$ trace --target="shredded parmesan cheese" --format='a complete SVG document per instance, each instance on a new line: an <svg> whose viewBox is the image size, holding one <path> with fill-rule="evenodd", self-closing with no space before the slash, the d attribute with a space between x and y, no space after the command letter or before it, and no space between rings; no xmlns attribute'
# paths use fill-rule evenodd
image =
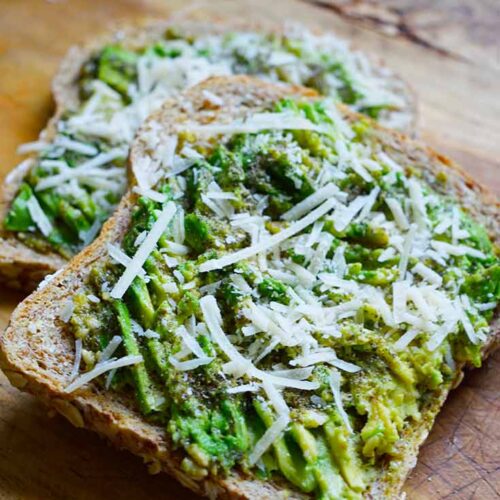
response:
<svg viewBox="0 0 500 500"><path fill-rule="evenodd" d="M54 141L55 145L63 147L65 150L72 151L88 156L94 156L98 154L98 149L94 146L77 141L71 139L65 136L59 135Z"/></svg>
<svg viewBox="0 0 500 500"><path fill-rule="evenodd" d="M180 336L185 344L196 357L205 359L206 355L201 347L194 337L190 334L184 326L180 326L176 331L176 334Z"/></svg>
<svg viewBox="0 0 500 500"><path fill-rule="evenodd" d="M72 315L74 310L74 305L72 297L71 299L67 299L64 304L59 315L60 318L63 322L67 323L70 319Z"/></svg>
<svg viewBox="0 0 500 500"><path fill-rule="evenodd" d="M255 383L250 383L228 388L226 392L229 394L234 394L248 392L256 392L259 390L259 386Z"/></svg>
<svg viewBox="0 0 500 500"><path fill-rule="evenodd" d="M403 246L403 250L400 257L399 268L399 278L402 282L405 278L412 245L417 231L416 225L412 225L406 235L404 241Z"/></svg>
<svg viewBox="0 0 500 500"><path fill-rule="evenodd" d="M432 240L431 245L436 251L442 255L446 255L459 256L467 255L481 259L483 259L486 257L484 253L476 249L469 247L465 245L455 245L440 241Z"/></svg>
<svg viewBox="0 0 500 500"><path fill-rule="evenodd" d="M440 286L442 283L442 277L438 275L435 271L428 267L423 264L424 263L419 262L413 267L412 272L418 274L427 281L432 284Z"/></svg>
<svg viewBox="0 0 500 500"><path fill-rule="evenodd" d="M271 403L276 411L278 415L289 415L290 410L284 399L282 395L276 388L276 387L267 380L262 381L262 386Z"/></svg>
<svg viewBox="0 0 500 500"><path fill-rule="evenodd" d="M304 215L314 208L333 196L337 195L340 192L338 187L332 183L326 185L307 197L281 216L282 219L289 221L294 220Z"/></svg>
<svg viewBox="0 0 500 500"><path fill-rule="evenodd" d="M42 234L46 237L50 235L53 229L52 225L50 221L43 211L36 197L31 196L26 203L29 213L31 217L35 223Z"/></svg>
<svg viewBox="0 0 500 500"><path fill-rule="evenodd" d="M358 196L347 206L343 206L338 208L333 215L335 226L336 231L344 231L354 218L366 204L368 200L366 196Z"/></svg>
<svg viewBox="0 0 500 500"><path fill-rule="evenodd" d="M75 351L74 362L72 370L70 376L70 381L74 380L78 374L82 355L82 343L81 339L76 339L75 342Z"/></svg>
<svg viewBox="0 0 500 500"><path fill-rule="evenodd" d="M281 435L286 429L290 421L289 415L282 415L269 427L257 443L248 458L249 464L251 466L255 465L256 463L267 450Z"/></svg>
<svg viewBox="0 0 500 500"><path fill-rule="evenodd" d="M172 202L168 202L155 222L147 236L126 268L124 272L112 290L110 295L114 298L118 299L122 297L142 268L143 265L170 222L176 211L176 205Z"/></svg>
<svg viewBox="0 0 500 500"><path fill-rule="evenodd" d="M391 212L397 225L398 225L400 229L405 231L409 229L409 222L400 204L396 199L392 198L386 198L385 201Z"/></svg>
<svg viewBox="0 0 500 500"><path fill-rule="evenodd" d="M96 365L92 370L83 374L75 380L64 389L64 392L70 393L83 386L104 373L114 369L137 364L143 362L142 356L137 356L131 355L115 360L110 360L104 363Z"/></svg>
<svg viewBox="0 0 500 500"><path fill-rule="evenodd" d="M411 328L413 329L410 329L401 336L394 344L394 349L397 351L401 351L405 349L415 338L419 333L419 330L415 328Z"/></svg>
<svg viewBox="0 0 500 500"><path fill-rule="evenodd" d="M200 299L200 304L205 321L212 338L230 360L237 373L241 375L246 374L262 380L266 380L274 385L282 387L288 387L305 390L313 390L319 387L319 383L291 379L272 375L256 368L251 361L245 358L231 343L220 326L222 321L219 309L214 296L205 296Z"/></svg>
<svg viewBox="0 0 500 500"><path fill-rule="evenodd" d="M415 179L411 178L408 182L409 193L414 217L417 222L419 227L424 228L427 222L426 207L424 198L421 186L419 182Z"/></svg>
<svg viewBox="0 0 500 500"><path fill-rule="evenodd" d="M201 264L199 268L199 272L205 272L226 267L242 260L247 259L276 246L292 236L298 233L324 215L332 209L336 201L330 198L317 208L301 219L293 223L287 228L257 244L238 251L232 254L224 256L220 258L207 261Z"/></svg>
<svg viewBox="0 0 500 500"><path fill-rule="evenodd" d="M221 123L212 123L207 125L191 124L187 126L181 126L180 130L186 130L192 133L199 134L217 135L246 133L251 134L261 132L265 130L311 130L321 132L323 128L313 123L307 119L299 116L293 113L266 113L255 113L246 119L239 119L227 124Z"/></svg>
<svg viewBox="0 0 500 500"><path fill-rule="evenodd" d="M195 369L201 366L206 365L213 361L214 357L210 357L196 358L191 360L185 361L178 361L174 356L170 356L169 361L177 370L182 371L186 371Z"/></svg>
<svg viewBox="0 0 500 500"><path fill-rule="evenodd" d="M114 353L121 343L123 339L119 336L114 336L103 351L101 353L99 357L99 361L98 364L101 364L105 362L110 358L111 358Z"/></svg>
<svg viewBox="0 0 500 500"><path fill-rule="evenodd" d="M349 433L353 432L348 416L343 406L342 398L340 388L340 374L336 371L332 371L330 375L330 385L334 399L334 401L340 416L342 419Z"/></svg>

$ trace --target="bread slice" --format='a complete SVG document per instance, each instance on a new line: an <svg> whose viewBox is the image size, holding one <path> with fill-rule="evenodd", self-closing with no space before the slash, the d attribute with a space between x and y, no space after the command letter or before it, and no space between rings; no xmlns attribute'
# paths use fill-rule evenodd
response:
<svg viewBox="0 0 500 500"><path fill-rule="evenodd" d="M40 139L49 143L54 138L58 121L66 112L78 109L80 102L77 84L81 70L87 60L103 46L112 43L119 43L130 49L139 48L161 39L167 28L174 27L189 35L196 36L225 33L229 31L248 30L280 33L284 30L283 26L264 26L233 21L228 25L220 23L203 23L185 20L183 21L155 21L140 25L124 27L112 33L97 37L85 45L71 47L62 62L53 82L52 87L56 108L54 115L40 135ZM8 231L0 223L0 280L10 287L30 291L40 282L45 275L53 273L62 267L68 260L55 251L40 252L27 245L18 237L17 233ZM380 61L373 64L378 77L389 83L395 93L401 97L406 103L409 119L405 127L405 132L414 133L416 126L416 98L405 82L385 68ZM15 170L8 175L0 187L0 221L4 220L26 172L35 164L37 154L32 154Z"/></svg>
<svg viewBox="0 0 500 500"><path fill-rule="evenodd" d="M63 304L82 289L90 268L99 262L108 259L107 243L120 243L129 225L132 207L138 196L130 191L123 199L115 214L105 225L99 238L70 262L66 268L41 289L31 295L14 311L9 326L0 339L0 365L13 385L38 397L66 417L73 425L90 429L107 438L117 446L140 456L155 469L170 473L183 484L199 494L232 498L300 498L305 496L292 489L285 481L269 482L249 478L234 470L227 478L211 477L196 482L180 469L180 453L172 450L162 427L149 423L141 416L133 399L115 392L105 392L92 382L72 394L64 393L74 362L74 339L59 316ZM180 123L193 120L203 123L220 116L227 120L241 116L247 109L258 110L284 97L313 97L314 93L304 89L268 84L247 77L212 78L183 94L180 100L167 103L151 120L161 123L166 134ZM449 180L447 188L450 195L457 197L476 219L485 224L496 242L499 238L498 206L494 197L450 160L401 134L374 125L377 139L381 145L390 147L396 161L409 160L425 173L447 172ZM415 466L419 447L425 439L450 389L444 387L435 392L435 396L422 411L422 422L409 428L400 441L398 453L371 486L366 498L397 498L410 470ZM148 128L147 122L140 132L131 153L132 166L136 165L148 142L143 140ZM483 358L496 347L500 338L499 322L496 314L490 337L482 352ZM224 96L224 109L214 109L204 96L204 89ZM458 366L455 384L459 384L465 367ZM342 112L348 120L357 118L343 107Z"/></svg>

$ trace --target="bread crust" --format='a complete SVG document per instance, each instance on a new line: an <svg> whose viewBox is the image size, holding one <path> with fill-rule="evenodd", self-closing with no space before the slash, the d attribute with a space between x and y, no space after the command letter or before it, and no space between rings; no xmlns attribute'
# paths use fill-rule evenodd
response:
<svg viewBox="0 0 500 500"><path fill-rule="evenodd" d="M171 449L162 428L145 422L133 400L112 392L103 392L92 383L70 394L64 393L74 361L74 339L58 316L67 299L74 296L82 287L90 267L100 260L107 258L106 243L119 243L129 226L131 209L138 196L129 190L122 200L114 216L106 222L99 238L72 260L67 267L43 288L30 296L14 310L9 326L0 339L0 365L12 384L41 398L45 403L54 408L75 425L93 430L106 437L118 447L127 449L171 474L183 484L199 494L229 498L275 498L279 497L300 498L305 497L283 482L265 482L245 477L238 472L233 472L226 478L207 477L201 481L195 481L181 471L180 455ZM176 124L195 118L202 122L209 122L223 114L225 120L240 116L246 109L263 107L279 98L292 95L313 97L315 93L309 90L265 83L248 77L212 78L184 93L181 100L169 102L142 126L131 152L132 165L148 146L142 137L153 122L160 122L166 135ZM454 195L458 196L475 216L487 224L493 238L498 241L498 205L493 195L465 174L460 167L432 150L397 133L374 124L374 134L383 145L400 152L401 158L411 158L429 171L445 170L450 177L449 188ZM445 387L437 391L430 405L422 410L422 424L408 429L401 442L397 457L393 463L398 467L387 468L371 488L366 498L397 498L407 475L415 465L419 447L425 439L450 389ZM224 110L208 109L202 93L204 88L224 97ZM490 339L484 349L484 357L496 347L500 338L497 314ZM346 119L355 120L358 116L343 108ZM456 383L461 380L462 365Z"/></svg>
<svg viewBox="0 0 500 500"><path fill-rule="evenodd" d="M211 23L206 19L202 22L187 19L147 20L131 25L118 27L112 32L96 37L84 45L71 47L62 61L52 83L52 92L55 103L55 112L45 128L40 134L40 139L49 141L54 138L56 131L55 125L65 112L77 109L79 102L77 81L84 62L103 45L115 42L119 42L130 48L140 47L159 39L168 27L180 27L183 31L193 35L216 34L234 30L250 30L281 33L284 29L283 25L256 23L232 19L229 23L214 17ZM0 223L0 281L11 288L32 291L45 275L54 273L69 261L56 252L39 253L17 238L16 233L5 230ZM0 221L4 219L23 179L23 174L37 161L34 153L23 164L23 168L10 172L0 187ZM407 84L394 73L393 84L401 87L401 94L406 98L412 118L407 131L413 134L416 129L417 115L415 94ZM377 66L381 72L387 71L380 60Z"/></svg>

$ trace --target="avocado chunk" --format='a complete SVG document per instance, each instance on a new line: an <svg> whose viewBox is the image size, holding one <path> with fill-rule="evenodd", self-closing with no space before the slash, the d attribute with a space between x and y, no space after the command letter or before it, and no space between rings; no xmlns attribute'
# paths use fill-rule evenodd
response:
<svg viewBox="0 0 500 500"><path fill-rule="evenodd" d="M346 485L341 475L337 466L333 460L324 436L319 434L316 438L317 451L318 455L314 469L314 473L318 486L318 497L325 499L336 499L343 498L346 489Z"/></svg>
<svg viewBox="0 0 500 500"><path fill-rule="evenodd" d="M4 221L4 225L5 229L13 231L28 231L33 225L33 221L32 219L26 203L34 195L31 188L28 184L24 183L21 185L18 193L12 204L10 209Z"/></svg>
<svg viewBox="0 0 500 500"><path fill-rule="evenodd" d="M149 375L144 362L130 366L133 377L139 404L143 413L147 415L159 410L160 406L158 403L158 394ZM133 333L130 315L127 307L123 301L115 300L114 305L123 339L123 344L128 355L140 355L142 354L137 341Z"/></svg>
<svg viewBox="0 0 500 500"><path fill-rule="evenodd" d="M337 426L331 421L326 423L324 428L327 441L332 453L333 458L338 465L344 479L353 490L360 492L364 490L365 486L363 470L361 464L357 455L351 438L349 437L347 429L343 426Z"/></svg>
<svg viewBox="0 0 500 500"><path fill-rule="evenodd" d="M108 46L103 49L99 58L97 78L102 81L124 96L128 96L128 91L130 84L134 82L137 76L137 70L136 66L138 58L138 55L119 46Z"/></svg>
<svg viewBox="0 0 500 500"><path fill-rule="evenodd" d="M127 296L129 300L131 307L143 325L144 324L148 328L152 327L155 317L155 310L146 284L142 278L138 277L135 278L127 292Z"/></svg>
<svg viewBox="0 0 500 500"><path fill-rule="evenodd" d="M299 448L295 445L298 449L294 450L291 442L287 442L284 437L280 437L273 444L274 453L281 472L291 483L296 485L302 490L306 492L311 492L314 490L316 483L312 469L309 464L305 461ZM255 399L254 406L259 416L268 428L273 424L273 419L272 412L263 404Z"/></svg>
<svg viewBox="0 0 500 500"><path fill-rule="evenodd" d="M184 221L185 231L185 241L187 245L199 254L203 253L210 245L213 239L211 233L209 225L199 216L193 213L191 213L186 216Z"/></svg>
<svg viewBox="0 0 500 500"><path fill-rule="evenodd" d="M476 272L465 277L464 282L461 287L461 293L465 293L471 297L476 301L482 303L482 302L486 303L500 299L500 265L494 265L490 267L481 269Z"/></svg>
<svg viewBox="0 0 500 500"><path fill-rule="evenodd" d="M270 277L266 277L259 283L257 287L260 294L264 297L268 298L269 300L278 302L286 305L290 303L290 298L287 294L287 288L285 284L278 280L274 279Z"/></svg>

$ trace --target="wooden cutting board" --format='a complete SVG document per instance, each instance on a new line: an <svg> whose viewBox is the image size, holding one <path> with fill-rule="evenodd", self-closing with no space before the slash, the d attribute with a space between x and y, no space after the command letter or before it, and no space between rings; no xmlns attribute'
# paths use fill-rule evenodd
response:
<svg viewBox="0 0 500 500"><path fill-rule="evenodd" d="M174 11L181 17L191 10L199 17L211 14L270 22L290 19L332 30L344 37L351 37L359 48L378 55L410 82L420 100L420 134L423 139L460 162L473 175L499 193L500 141L500 15L495 1L442 0L435 5L429 0L389 0L382 3L343 0L291 1L209 1L187 5L181 0L120 0L0 0L0 174L6 174L18 161L15 151L18 144L34 139L51 111L50 80L60 59L69 45L83 40L117 22L152 16L164 16ZM0 498L91 499L190 498L191 494L165 475L149 476L137 458L111 448L93 434L73 428L60 417L51 418L34 399L12 388L0 374ZM500 497L500 403L498 394L500 355L495 355L480 369L467 374L464 383L450 397L420 455L418 465L405 486L410 499L445 498L486 500ZM23 296L0 288L0 327L4 329L12 310Z"/></svg>

